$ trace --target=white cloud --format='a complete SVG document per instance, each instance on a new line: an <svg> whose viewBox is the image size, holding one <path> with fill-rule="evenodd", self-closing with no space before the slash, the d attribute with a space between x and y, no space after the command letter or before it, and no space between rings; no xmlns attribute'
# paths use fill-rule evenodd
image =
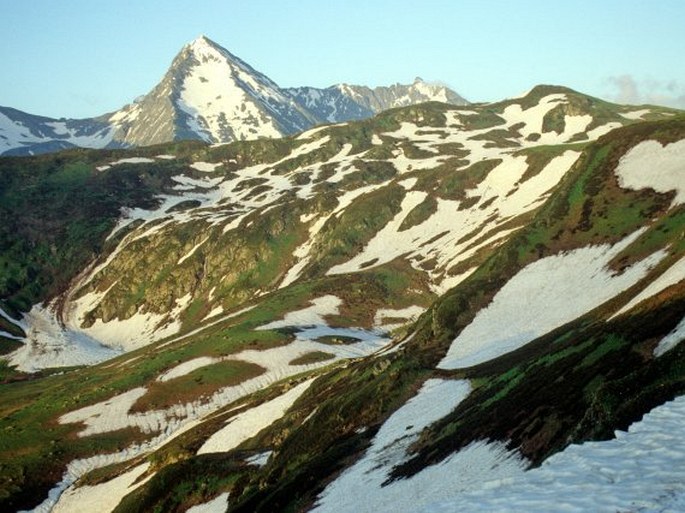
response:
<svg viewBox="0 0 685 513"><path fill-rule="evenodd" d="M606 81L613 91L606 96L617 103L638 105L643 104L653 104L685 109L685 84L675 80L657 80L649 79L639 80L629 74L608 77Z"/></svg>

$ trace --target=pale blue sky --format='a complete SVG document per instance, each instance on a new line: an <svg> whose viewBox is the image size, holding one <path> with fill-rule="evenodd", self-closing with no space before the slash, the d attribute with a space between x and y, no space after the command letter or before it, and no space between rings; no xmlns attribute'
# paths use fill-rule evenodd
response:
<svg viewBox="0 0 685 513"><path fill-rule="evenodd" d="M181 46L203 33L283 86L307 85L325 87L341 81L372 86L411 82L417 75L426 80L443 82L471 101L493 101L520 93L539 83L561 84L603 98L634 103L646 101L685 106L685 0L412 0L239 0L0 0L0 62L0 105L55 117L86 117L115 110L150 90L161 78Z"/></svg>

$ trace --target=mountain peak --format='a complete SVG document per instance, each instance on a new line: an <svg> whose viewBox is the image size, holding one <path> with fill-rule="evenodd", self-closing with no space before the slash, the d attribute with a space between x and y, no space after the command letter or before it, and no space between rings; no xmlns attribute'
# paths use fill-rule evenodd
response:
<svg viewBox="0 0 685 513"><path fill-rule="evenodd" d="M213 41L205 35L203 33L187 45L193 48L212 47L216 48L220 46L215 42Z"/></svg>
<svg viewBox="0 0 685 513"><path fill-rule="evenodd" d="M219 57L229 58L232 60L236 59L227 50L206 36L205 35L201 35L183 47L185 51L200 58L213 56L214 58Z"/></svg>

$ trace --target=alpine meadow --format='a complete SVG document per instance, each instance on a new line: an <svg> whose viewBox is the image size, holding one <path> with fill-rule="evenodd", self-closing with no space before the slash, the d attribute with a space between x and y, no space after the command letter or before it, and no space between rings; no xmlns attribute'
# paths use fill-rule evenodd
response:
<svg viewBox="0 0 685 513"><path fill-rule="evenodd" d="M154 89L117 111L86 119L55 119L0 106L0 510L66 513L228 512L403 513L595 511L599 512L685 512L685 297L685 111L663 106L615 104L560 85L538 85L519 97L472 104L445 85L424 81L384 86L283 87L204 35L184 46Z"/></svg>

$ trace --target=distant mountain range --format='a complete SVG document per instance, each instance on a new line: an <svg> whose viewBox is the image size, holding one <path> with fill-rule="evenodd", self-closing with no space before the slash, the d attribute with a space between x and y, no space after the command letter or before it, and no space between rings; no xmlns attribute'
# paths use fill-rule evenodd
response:
<svg viewBox="0 0 685 513"><path fill-rule="evenodd" d="M147 94L116 112L85 119L56 119L30 114L8 107L0 107L0 155L28 155L45 153L73 147L102 148L120 148L142 146L188 139L216 143L278 137L299 132L323 123L336 123L367 118L387 109L431 101L439 101L456 105L467 105L467 101L446 86L427 83L418 78L410 85L371 88L363 86L341 84L322 89L310 87L282 88L266 76L206 37L202 36L183 47L160 82Z"/></svg>

